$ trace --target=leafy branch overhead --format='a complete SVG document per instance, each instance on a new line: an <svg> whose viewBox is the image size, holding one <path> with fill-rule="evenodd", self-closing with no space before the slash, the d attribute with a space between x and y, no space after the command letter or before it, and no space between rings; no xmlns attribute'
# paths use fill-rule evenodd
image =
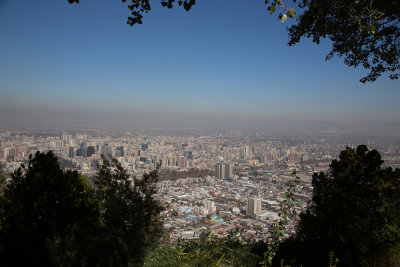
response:
<svg viewBox="0 0 400 267"><path fill-rule="evenodd" d="M399 29L400 7L400 1L392 0L381 0L377 1L369 0L332 0L326 1L304 0L299 3L299 7L305 10L303 14L299 16L297 23L289 28L290 46L300 42L301 37L312 38L313 42L319 44L321 38L329 38L332 42L332 49L326 58L327 60L337 56L344 58L344 63L352 67L362 66L370 72L360 82L373 82L384 73L388 73L391 79L398 79L400 74L400 65L399 61L400 45L400 33Z"/></svg>
<svg viewBox="0 0 400 267"><path fill-rule="evenodd" d="M351 67L361 66L370 72L359 81L364 82L373 82L383 74L387 73L390 79L398 79L400 74L400 65L399 61L400 51L400 33L399 29L400 7L400 1L396 0L328 0L324 1L312 0L265 0L268 13L273 14L279 10L278 17L283 24L288 18L296 18L295 23L288 28L289 36L289 46L299 43L302 38L310 38L318 45L322 39L329 39L332 43L332 49L326 57L327 61L335 56L343 57L345 64ZM142 23L143 16L151 10L150 0L120 0L127 3L131 14L126 21L131 26ZM170 9L177 4L188 11L196 4L196 0L161 0L161 5ZM79 3L80 0L68 0L69 3ZM289 7L289 2L296 7ZM300 12L299 16L296 11Z"/></svg>
<svg viewBox="0 0 400 267"><path fill-rule="evenodd" d="M130 26L132 26L136 24L143 24L142 20L143 16L142 14L147 13L151 10L151 6L150 5L149 0L131 0L131 3L128 4L128 8L130 9L131 13L132 16L129 16L127 22ZM183 8L187 11L189 11L195 3L195 0L183 0L185 1L179 0L178 1L172 0L161 0L161 5L170 9L174 6L175 2L177 2L179 6L183 6ZM122 2L126 2L126 0L122 0Z"/></svg>
<svg viewBox="0 0 400 267"><path fill-rule="evenodd" d="M280 12L279 14L279 18L282 23L286 21L288 17L289 18L295 18L296 14L295 10L294 8L290 8L288 9L283 0L275 0L271 1L269 0L265 0L265 4L269 5L267 9L268 11L271 15L275 13L277 7L281 9L284 13ZM296 2L296 0L293 0L293 2Z"/></svg>

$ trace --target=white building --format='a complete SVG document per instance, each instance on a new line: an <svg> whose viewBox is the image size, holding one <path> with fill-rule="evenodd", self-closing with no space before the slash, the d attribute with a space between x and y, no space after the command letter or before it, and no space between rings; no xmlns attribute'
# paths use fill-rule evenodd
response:
<svg viewBox="0 0 400 267"><path fill-rule="evenodd" d="M247 205L246 216L250 217L255 219L257 215L261 215L261 213L262 201L260 197L252 197L247 200Z"/></svg>
<svg viewBox="0 0 400 267"><path fill-rule="evenodd" d="M215 202L213 201L208 200L204 200L203 205L204 203L204 207L208 212L209 213L214 213L216 211Z"/></svg>

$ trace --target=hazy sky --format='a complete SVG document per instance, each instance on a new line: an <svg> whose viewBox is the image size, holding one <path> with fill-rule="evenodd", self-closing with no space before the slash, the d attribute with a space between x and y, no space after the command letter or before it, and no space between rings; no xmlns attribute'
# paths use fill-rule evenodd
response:
<svg viewBox="0 0 400 267"><path fill-rule="evenodd" d="M0 122L49 122L160 127L222 127L241 128L246 127L327 128L358 128L362 131L375 131L378 126L391 131L400 129L400 81L392 81L385 76L371 85L358 82L367 72L363 69L348 68L339 58L325 62L325 56L330 50L329 40L317 46L307 39L295 47L287 47L288 38L286 28L290 23L283 23L267 13L264 1L199 0L189 13L178 7L171 10L161 7L159 0L152 1L152 11L143 18L144 24L131 27L125 23L129 12L127 5L118 0L81 0L80 4L69 5L67 0L14 1L0 0Z"/></svg>

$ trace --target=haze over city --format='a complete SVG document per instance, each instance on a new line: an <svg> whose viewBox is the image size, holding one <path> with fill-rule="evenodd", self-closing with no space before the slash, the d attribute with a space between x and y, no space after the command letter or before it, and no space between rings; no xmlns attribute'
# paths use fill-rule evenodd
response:
<svg viewBox="0 0 400 267"><path fill-rule="evenodd" d="M0 1L0 96L0 124L32 125L53 124L73 125L190 128L210 128L290 130L321 130L366 132L380 134L398 134L400 130L399 81L389 80L385 75L373 83L362 84L358 81L367 73L363 68L348 68L339 57L325 63L325 56L330 52L330 41L323 41L319 46L306 39L294 47L287 46L288 38L286 28L292 21L281 23L276 16L268 14L264 1L213 1L198 1L189 13L178 7L171 9L164 8L156 1L152 3L152 11L143 18L143 25L128 26L125 21L130 14L126 4L119 1L82 1L77 5L70 5L65 1Z"/></svg>

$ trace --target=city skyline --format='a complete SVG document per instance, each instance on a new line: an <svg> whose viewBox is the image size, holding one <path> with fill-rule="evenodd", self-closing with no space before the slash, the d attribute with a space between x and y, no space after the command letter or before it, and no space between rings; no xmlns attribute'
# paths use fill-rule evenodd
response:
<svg viewBox="0 0 400 267"><path fill-rule="evenodd" d="M367 72L360 68L348 68L339 57L325 63L325 56L330 50L330 43L325 40L319 45L313 45L309 39L294 47L287 47L288 36L285 29L291 22L281 23L275 15L268 15L264 1L243 4L239 1L219 2L199 1L189 13L178 7L171 10L164 8L156 1L152 2L152 11L144 17L143 24L131 27L125 24L129 13L126 4L118 2L96 1L96 5L83 0L79 5L70 5L65 1L20 2L2 1L0 5L0 30L2 34L0 45L0 123L52 123L88 125L189 128L249 128L285 130L333 130L399 134L400 130L399 81L391 81L385 75L370 85L358 82Z"/></svg>

